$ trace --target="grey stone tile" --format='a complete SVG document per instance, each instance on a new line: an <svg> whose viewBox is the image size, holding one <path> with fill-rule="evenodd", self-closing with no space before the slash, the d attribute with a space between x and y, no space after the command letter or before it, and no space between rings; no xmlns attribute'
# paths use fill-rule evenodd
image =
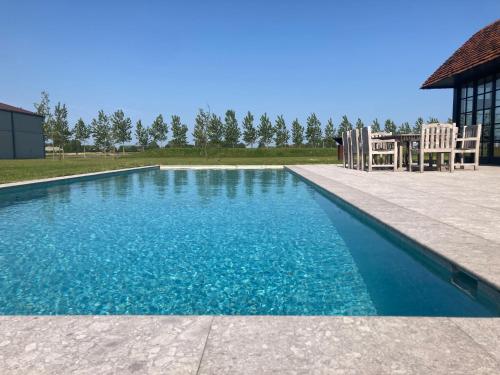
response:
<svg viewBox="0 0 500 375"><path fill-rule="evenodd" d="M486 351L496 358L497 361L500 362L500 318L493 319L489 318L480 319L460 318L451 318L452 321L458 326Z"/></svg>
<svg viewBox="0 0 500 375"><path fill-rule="evenodd" d="M211 323L213 318L208 316L190 317L168 316L76 316L62 316L58 317L0 317L0 374L167 374L196 374Z"/></svg>
<svg viewBox="0 0 500 375"><path fill-rule="evenodd" d="M423 374L497 374L500 370L498 362L487 352L447 318L352 317L267 317L215 317L200 368L200 374Z"/></svg>

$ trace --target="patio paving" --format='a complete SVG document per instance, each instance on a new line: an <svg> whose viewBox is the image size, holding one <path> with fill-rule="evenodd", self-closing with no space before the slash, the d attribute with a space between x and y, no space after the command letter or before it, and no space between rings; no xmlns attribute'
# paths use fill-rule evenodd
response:
<svg viewBox="0 0 500 375"><path fill-rule="evenodd" d="M80 316L46 317L0 317L0 374L278 374L500 374L500 319L403 318L399 317L347 317L199 316Z"/></svg>

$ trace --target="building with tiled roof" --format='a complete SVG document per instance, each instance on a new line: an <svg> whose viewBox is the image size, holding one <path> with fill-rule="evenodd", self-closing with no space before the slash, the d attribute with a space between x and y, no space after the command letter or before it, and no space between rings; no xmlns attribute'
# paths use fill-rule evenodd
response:
<svg viewBox="0 0 500 375"><path fill-rule="evenodd" d="M460 126L482 123L483 131L481 143L481 161L486 162L500 164L500 18L477 32L468 40L429 77L422 85L421 89L454 88L453 119Z"/></svg>

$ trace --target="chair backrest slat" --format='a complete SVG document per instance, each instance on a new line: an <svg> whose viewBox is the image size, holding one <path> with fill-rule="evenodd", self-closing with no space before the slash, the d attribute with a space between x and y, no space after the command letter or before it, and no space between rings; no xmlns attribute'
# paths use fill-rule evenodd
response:
<svg viewBox="0 0 500 375"><path fill-rule="evenodd" d="M456 133L455 124L449 124L434 123L422 125L421 134L421 146L423 150L428 151L448 151L455 147L454 145Z"/></svg>
<svg viewBox="0 0 500 375"><path fill-rule="evenodd" d="M480 141L482 125L483 124L477 124L479 125L474 125L464 126L462 132L462 137L464 138L468 138L469 140L463 142L462 148L469 149L475 149L478 142L479 143Z"/></svg>

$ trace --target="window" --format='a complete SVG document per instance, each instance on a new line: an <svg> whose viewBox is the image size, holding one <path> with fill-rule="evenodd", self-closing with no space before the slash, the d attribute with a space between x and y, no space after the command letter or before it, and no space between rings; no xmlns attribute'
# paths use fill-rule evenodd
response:
<svg viewBox="0 0 500 375"><path fill-rule="evenodd" d="M494 117L494 128L493 151L493 157L500 157L500 74L497 74L496 84L495 85L496 91L494 92L495 96Z"/></svg>
<svg viewBox="0 0 500 375"><path fill-rule="evenodd" d="M458 121L460 126L478 124L482 124L481 151L481 156L486 157L490 157L490 150L493 149L493 156L500 157L500 73L496 77L490 76L473 82L468 82L460 87L459 110L459 117Z"/></svg>
<svg viewBox="0 0 500 375"><path fill-rule="evenodd" d="M472 125L473 103L473 82L468 83L461 88L460 114L460 125Z"/></svg>

